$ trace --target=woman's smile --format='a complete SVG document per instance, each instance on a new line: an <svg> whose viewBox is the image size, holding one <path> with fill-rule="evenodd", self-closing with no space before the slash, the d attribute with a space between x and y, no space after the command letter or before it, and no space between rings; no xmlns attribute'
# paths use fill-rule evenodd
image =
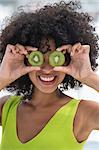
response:
<svg viewBox="0 0 99 150"><path fill-rule="evenodd" d="M52 86L56 83L57 79L58 76L56 75L38 75L37 78L38 78L38 82L43 85L51 86L52 84Z"/></svg>

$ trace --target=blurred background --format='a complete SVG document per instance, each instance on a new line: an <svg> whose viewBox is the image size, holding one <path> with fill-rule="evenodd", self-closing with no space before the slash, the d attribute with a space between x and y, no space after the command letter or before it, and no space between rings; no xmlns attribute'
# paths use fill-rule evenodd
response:
<svg viewBox="0 0 99 150"><path fill-rule="evenodd" d="M30 9L29 5L33 6L31 8L33 9L38 8L46 4L55 3L53 2L58 2L58 0L35 0L16 0L0 0L0 31L3 24L3 20L7 17L11 16L13 12L14 13L19 7L21 10L21 6L25 6L26 4L28 5L28 9ZM73 89L67 90L69 91L64 91L65 94L70 95L70 96L75 98L82 99L91 100L99 102L99 93L98 93L93 89L85 85L84 84L83 88L79 89L78 88L71 90ZM92 23L95 26L97 34L99 35L99 1L97 0L80 0L82 5L82 11L88 12L94 19ZM85 145L84 150L99 150L99 131L93 130L88 139L86 144ZM9 94L4 88L0 93L0 97L4 96ZM2 129L0 126L0 142L1 140L1 135ZM99 67L95 73L99 75ZM98 58L98 62L99 64L99 60ZM13 93L9 93L11 94Z"/></svg>

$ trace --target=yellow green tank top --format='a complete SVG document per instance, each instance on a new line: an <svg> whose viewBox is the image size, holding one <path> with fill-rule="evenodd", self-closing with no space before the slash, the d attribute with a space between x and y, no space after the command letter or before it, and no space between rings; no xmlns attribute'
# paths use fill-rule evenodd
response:
<svg viewBox="0 0 99 150"><path fill-rule="evenodd" d="M1 150L82 150L84 145L86 141L84 141L80 143L77 141L73 133L73 122L77 109L77 108L80 101L81 100L71 99L71 101L61 107L54 115L49 121L46 125L40 132L38 135L37 135L32 139L25 143L22 143L19 139L17 135L16 128L16 114L18 105L21 101L21 96L10 96L9 100L5 103L2 112L2 133Z"/></svg>

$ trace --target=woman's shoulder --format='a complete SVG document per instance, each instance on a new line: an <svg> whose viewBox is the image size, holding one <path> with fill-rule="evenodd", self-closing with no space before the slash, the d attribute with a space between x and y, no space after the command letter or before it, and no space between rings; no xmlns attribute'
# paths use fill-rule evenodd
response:
<svg viewBox="0 0 99 150"><path fill-rule="evenodd" d="M82 111L91 112L93 112L93 110L97 110L98 109L99 111L99 102L93 101L95 100L90 100L80 99L80 105L79 106Z"/></svg>
<svg viewBox="0 0 99 150"><path fill-rule="evenodd" d="M21 97L21 96L7 95L0 98L0 108L2 109L6 104L10 105L15 101L19 100Z"/></svg>
<svg viewBox="0 0 99 150"><path fill-rule="evenodd" d="M90 131L99 129L99 102L97 102L93 100L87 100L81 99L79 105L78 110L76 115L80 117L84 122L84 127L85 125L88 129L89 128Z"/></svg>
<svg viewBox="0 0 99 150"><path fill-rule="evenodd" d="M0 106L0 125L3 125L5 120L6 120L6 116L7 117L10 110L14 105L15 107L15 104L17 104L21 98L21 96L8 95L3 97L2 96L0 103L1 101Z"/></svg>
<svg viewBox="0 0 99 150"><path fill-rule="evenodd" d="M4 105L8 100L11 95L7 95L0 98L0 126L1 124L2 112L3 107Z"/></svg>
<svg viewBox="0 0 99 150"><path fill-rule="evenodd" d="M89 100L83 99L73 98L69 97L69 101L71 98L71 100L74 99L75 104L77 100L78 101L77 104L77 108L75 116L75 118L79 118L80 121L81 119L88 125L89 123L89 125L94 122L95 122L95 119L96 121L98 117L99 119L99 102L97 102L94 100ZM66 96L65 100L67 98Z"/></svg>

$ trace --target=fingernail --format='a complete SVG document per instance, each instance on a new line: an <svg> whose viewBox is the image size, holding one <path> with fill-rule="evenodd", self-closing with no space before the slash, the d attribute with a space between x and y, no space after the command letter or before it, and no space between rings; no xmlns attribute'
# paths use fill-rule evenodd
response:
<svg viewBox="0 0 99 150"><path fill-rule="evenodd" d="M53 68L53 70L57 70L57 68Z"/></svg>
<svg viewBox="0 0 99 150"><path fill-rule="evenodd" d="M35 51L39 49L37 48L33 48Z"/></svg>
<svg viewBox="0 0 99 150"><path fill-rule="evenodd" d="M70 56L73 56L73 52L72 53L71 51Z"/></svg>
<svg viewBox="0 0 99 150"><path fill-rule="evenodd" d="M25 50L25 54L28 54L27 50L26 52Z"/></svg>
<svg viewBox="0 0 99 150"><path fill-rule="evenodd" d="M64 55L66 52L66 50L64 50L63 53Z"/></svg>
<svg viewBox="0 0 99 150"><path fill-rule="evenodd" d="M56 51L60 51L60 48L57 48Z"/></svg>
<svg viewBox="0 0 99 150"><path fill-rule="evenodd" d="M29 56L29 54L27 54L26 57L27 59Z"/></svg>

